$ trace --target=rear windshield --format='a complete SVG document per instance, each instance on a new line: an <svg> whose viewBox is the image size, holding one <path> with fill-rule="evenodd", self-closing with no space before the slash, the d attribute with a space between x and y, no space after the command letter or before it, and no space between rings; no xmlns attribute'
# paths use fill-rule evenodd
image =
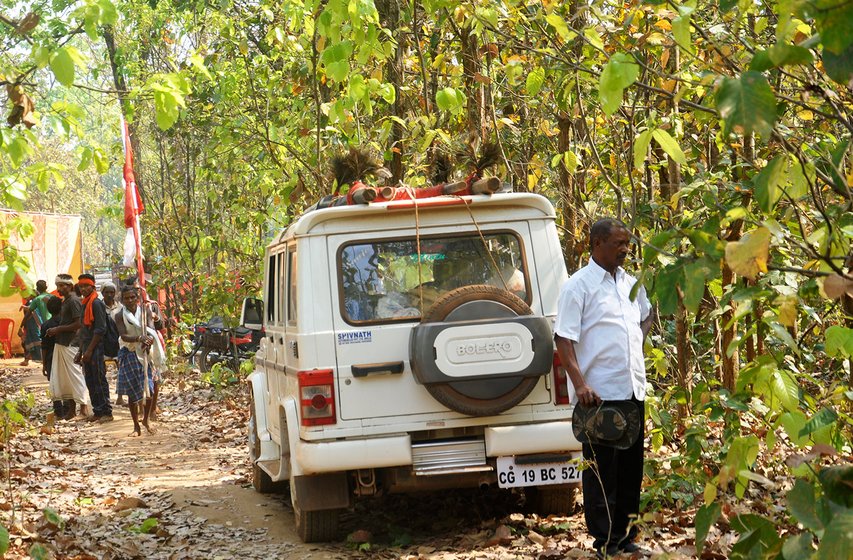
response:
<svg viewBox="0 0 853 560"><path fill-rule="evenodd" d="M494 233L461 237L421 237L419 251L415 239L361 242L344 246L340 255L340 268L344 319L351 323L420 319L422 309L425 313L441 295L465 285L486 284L508 290L528 302L528 281L521 243L513 233Z"/></svg>

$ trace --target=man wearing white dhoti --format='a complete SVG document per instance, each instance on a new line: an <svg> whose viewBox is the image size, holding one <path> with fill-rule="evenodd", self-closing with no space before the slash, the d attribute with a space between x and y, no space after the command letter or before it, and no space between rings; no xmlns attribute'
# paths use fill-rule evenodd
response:
<svg viewBox="0 0 853 560"><path fill-rule="evenodd" d="M75 360L79 350L79 342L78 333L81 323L83 309L81 301L73 289L73 278L67 274L58 274L55 283L63 301L60 314L60 324L48 330L46 334L55 338L55 342L49 387L52 399L64 401L62 418L69 419L75 416L76 404L80 404L80 415L86 416L90 407L89 396L81 366Z"/></svg>

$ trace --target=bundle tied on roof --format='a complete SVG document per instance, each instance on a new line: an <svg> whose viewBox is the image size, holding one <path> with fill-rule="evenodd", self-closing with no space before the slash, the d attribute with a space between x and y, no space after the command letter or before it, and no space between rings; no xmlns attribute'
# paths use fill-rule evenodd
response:
<svg viewBox="0 0 853 560"><path fill-rule="evenodd" d="M368 149L353 146L347 153L334 156L331 161L332 172L336 182L336 186L333 194L337 196L342 185L349 185L347 196L347 203L367 203L377 198L377 190L365 183L369 176L384 179L391 177L391 173L383 166L381 161L373 156Z"/></svg>

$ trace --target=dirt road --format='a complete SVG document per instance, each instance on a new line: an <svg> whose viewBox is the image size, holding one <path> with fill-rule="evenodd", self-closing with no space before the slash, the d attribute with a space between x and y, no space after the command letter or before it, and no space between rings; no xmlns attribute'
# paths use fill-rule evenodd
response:
<svg viewBox="0 0 853 560"><path fill-rule="evenodd" d="M251 489L245 431L247 417L245 399L238 387L221 394L195 381L196 375L168 379L161 396L159 420L152 424L157 433L131 439L132 425L127 407L114 406L115 422L101 424L76 421L57 422L52 428L43 425L50 406L44 377L34 368L18 368L8 359L0 362L0 389L4 398L18 401L32 427L18 429L9 440L8 487L0 499L3 524L11 529L11 549L5 558L27 558L33 546L41 546L56 558L97 559L207 559L218 558L324 560L349 558L476 559L591 557L581 515L544 520L524 512L517 496L501 492L459 492L402 497L398 495L360 503L343 515L339 543L305 546L294 533L291 508L285 495L261 496Z"/></svg>

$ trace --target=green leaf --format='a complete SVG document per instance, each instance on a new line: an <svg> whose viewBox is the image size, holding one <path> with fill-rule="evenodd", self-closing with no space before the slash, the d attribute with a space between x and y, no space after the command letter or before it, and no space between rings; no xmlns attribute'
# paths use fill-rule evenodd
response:
<svg viewBox="0 0 853 560"><path fill-rule="evenodd" d="M840 54L836 54L828 50L823 51L822 56L824 69L829 77L834 81L847 87L853 79L853 44L851 44Z"/></svg>
<svg viewBox="0 0 853 560"><path fill-rule="evenodd" d="M805 3L805 7L815 20L816 27L820 31L821 41L825 49L834 54L840 55L845 52L847 48L853 41L853 34L851 30L853 26L853 3L845 1L831 0L816 0L812 2Z"/></svg>
<svg viewBox="0 0 853 560"><path fill-rule="evenodd" d="M683 276L683 268L679 266L671 266L659 272L656 279L654 291L658 299L660 311L661 315L668 315L674 313L677 308L677 286L681 283Z"/></svg>
<svg viewBox="0 0 853 560"><path fill-rule="evenodd" d="M348 60L341 60L336 62L326 63L326 75L333 80L337 82L343 82L349 74L350 70L350 66Z"/></svg>
<svg viewBox="0 0 853 560"><path fill-rule="evenodd" d="M99 174L104 174L108 172L110 165L110 161L100 149L95 149L93 153L94 157L95 168Z"/></svg>
<svg viewBox="0 0 853 560"><path fill-rule="evenodd" d="M710 270L706 263L702 261L696 261L685 265L684 270L685 281L682 287L683 297L683 301L686 308L693 313L697 312L703 298L705 290L705 282Z"/></svg>
<svg viewBox="0 0 853 560"><path fill-rule="evenodd" d="M8 550L10 542L10 537L7 529L2 525L0 525L0 556L4 555Z"/></svg>
<svg viewBox="0 0 853 560"><path fill-rule="evenodd" d="M62 528L65 523L64 519L54 510L50 508L45 508L43 511L44 518L51 524L58 528Z"/></svg>
<svg viewBox="0 0 853 560"><path fill-rule="evenodd" d="M816 170L814 164L810 162L805 162L805 170L799 160L795 156L791 155L788 164L788 178L790 182L790 186L787 190L788 196L795 200L799 199L807 195L810 191L810 185L815 184L816 174Z"/></svg>
<svg viewBox="0 0 853 560"><path fill-rule="evenodd" d="M666 153L676 162L684 166L687 162L685 155L678 144L677 141L664 130L660 129L654 129L652 135L655 140Z"/></svg>
<svg viewBox="0 0 853 560"><path fill-rule="evenodd" d="M782 195L782 186L785 181L787 173L787 157L781 154L769 162L755 177L753 181L755 197L761 209L766 213L770 213Z"/></svg>
<svg viewBox="0 0 853 560"><path fill-rule="evenodd" d="M797 410L800 400L800 391L799 386L791 373L784 370L777 370L771 373L768 385L774 398L781 402L785 410Z"/></svg>
<svg viewBox="0 0 853 560"><path fill-rule="evenodd" d="M584 36L591 45L600 51L604 51L604 45L602 40L600 36L594 27L588 26L584 31Z"/></svg>
<svg viewBox="0 0 853 560"><path fill-rule="evenodd" d="M39 543L34 543L30 548L28 552L33 560L50 560L50 555L47 549L43 544Z"/></svg>
<svg viewBox="0 0 853 560"><path fill-rule="evenodd" d="M436 104L439 109L442 110L455 112L464 106L465 98L464 94L462 92L451 87L447 87L440 90L436 93Z"/></svg>
<svg viewBox="0 0 853 560"><path fill-rule="evenodd" d="M67 47L62 47L55 51L50 61L50 67L57 80L63 85L67 87L73 85L75 72L74 61Z"/></svg>
<svg viewBox="0 0 853 560"><path fill-rule="evenodd" d="M817 515L816 510L815 488L812 484L802 479L797 479L792 489L788 492L787 497L788 505L789 509L798 522L808 529L814 531L818 531L824 528L823 524Z"/></svg>
<svg viewBox="0 0 853 560"><path fill-rule="evenodd" d="M724 13L729 11L734 7L738 5L738 0L720 0L719 5L720 11Z"/></svg>
<svg viewBox="0 0 853 560"><path fill-rule="evenodd" d="M390 105L395 103L396 99L396 90L393 84L389 83L384 83L379 86L378 91L380 95L385 102Z"/></svg>
<svg viewBox="0 0 853 560"><path fill-rule="evenodd" d="M721 511L721 507L719 503L713 503L704 505L698 509L695 515L695 532L696 530L695 540L697 555L701 556L708 533L710 529L720 516Z"/></svg>
<svg viewBox="0 0 853 560"><path fill-rule="evenodd" d="M837 325L835 325L826 329L826 343L825 350L828 356L835 357L848 358L853 357L853 329Z"/></svg>
<svg viewBox="0 0 853 560"><path fill-rule="evenodd" d="M204 62L204 57L198 54L194 54L189 59L193 67L209 81L213 81L213 77L206 66Z"/></svg>
<svg viewBox="0 0 853 560"><path fill-rule="evenodd" d="M599 79L599 96L604 112L609 116L616 112L621 105L624 89L634 83L639 75L639 67L628 54L621 53L615 53L605 66Z"/></svg>
<svg viewBox="0 0 853 560"><path fill-rule="evenodd" d="M635 169L642 170L644 164L648 156L648 149L652 136L652 130L647 130L642 132L636 137L633 148L634 162Z"/></svg>
<svg viewBox="0 0 853 560"><path fill-rule="evenodd" d="M716 94L716 103L718 112L725 122L725 135L735 131L741 134L747 134L756 133L765 139L769 137L778 118L776 100L772 90L763 74L752 71L747 71L739 78L728 78L724 79Z"/></svg>
<svg viewBox="0 0 853 560"><path fill-rule="evenodd" d="M837 420L838 415L832 408L824 407L808 421L800 431L798 435L800 437L804 437L810 435L823 428L832 425Z"/></svg>
<svg viewBox="0 0 853 560"><path fill-rule="evenodd" d="M853 466L848 464L822 468L818 475L825 497L835 503L849 508L853 508Z"/></svg>
<svg viewBox="0 0 853 560"><path fill-rule="evenodd" d="M771 69L774 65L770 58L767 50L757 50L754 54L749 66L749 71L762 72Z"/></svg>
<svg viewBox="0 0 853 560"><path fill-rule="evenodd" d="M545 70L541 67L536 67L528 74L525 85L528 95L535 96L539 93L544 83L545 75Z"/></svg>
<svg viewBox="0 0 853 560"><path fill-rule="evenodd" d="M140 533L151 533L158 525L158 520L155 518L147 518L139 527Z"/></svg>
<svg viewBox="0 0 853 560"><path fill-rule="evenodd" d="M155 119L159 128L165 130L171 128L178 119L182 100L173 91L160 91L154 90L155 112Z"/></svg>
<svg viewBox="0 0 853 560"><path fill-rule="evenodd" d="M566 169L569 173L574 173L579 165L579 160L576 154L572 150L568 150L563 153L562 161Z"/></svg>
<svg viewBox="0 0 853 560"><path fill-rule="evenodd" d="M781 44L776 44L767 50L768 57L775 67L780 67L788 65L809 64L813 61L813 57L810 51L803 47L793 45Z"/></svg>
<svg viewBox="0 0 853 560"><path fill-rule="evenodd" d="M88 167L92 165L93 159L94 154L92 148L88 147L84 147L81 152L80 162L77 167L77 171L85 171Z"/></svg>
<svg viewBox="0 0 853 560"><path fill-rule="evenodd" d="M348 61L353 51L353 45L352 41L342 41L325 48L321 54L321 62L327 65L338 62Z"/></svg>
<svg viewBox="0 0 853 560"><path fill-rule="evenodd" d="M555 29L558 34L564 41L569 41L577 35L572 31L571 31L564 19L557 14L551 13L546 16L546 22Z"/></svg>
<svg viewBox="0 0 853 560"><path fill-rule="evenodd" d="M118 16L116 8L110 0L98 0L97 4L100 9L100 16L99 23L103 25L112 25L116 23Z"/></svg>
<svg viewBox="0 0 853 560"><path fill-rule="evenodd" d="M690 33L692 8L687 8L683 14L672 21L672 29L673 37L676 43L680 48L689 53L694 53L694 48ZM686 8L682 6L681 9Z"/></svg>
<svg viewBox="0 0 853 560"><path fill-rule="evenodd" d="M784 560L808 560L812 558L814 553L813 541L814 537L810 532L805 532L797 535L789 535L783 543L782 554Z"/></svg>
<svg viewBox="0 0 853 560"><path fill-rule="evenodd" d="M826 528L818 548L817 557L820 560L836 560L844 558L853 558L853 511L847 510L837 512L832 520Z"/></svg>

